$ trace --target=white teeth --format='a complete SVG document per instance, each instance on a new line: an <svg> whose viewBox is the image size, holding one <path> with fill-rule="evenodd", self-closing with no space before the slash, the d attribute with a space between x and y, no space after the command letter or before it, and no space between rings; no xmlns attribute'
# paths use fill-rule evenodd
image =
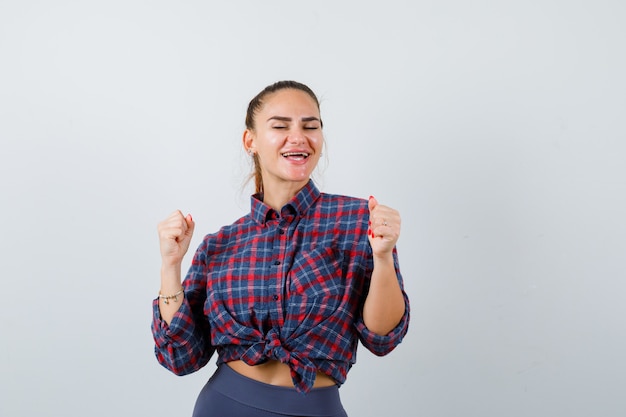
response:
<svg viewBox="0 0 626 417"><path fill-rule="evenodd" d="M293 156L297 156L308 157L309 155L308 153L290 152L286 153L283 153L282 156L284 157Z"/></svg>

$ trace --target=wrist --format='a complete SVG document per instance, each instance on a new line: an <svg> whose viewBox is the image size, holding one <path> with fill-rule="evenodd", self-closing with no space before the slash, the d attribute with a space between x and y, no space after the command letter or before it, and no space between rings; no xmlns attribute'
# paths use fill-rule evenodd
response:
<svg viewBox="0 0 626 417"><path fill-rule="evenodd" d="M161 269L161 287L164 291L173 290L177 291L180 287L181 283L181 269L180 265L172 265L162 264Z"/></svg>
<svg viewBox="0 0 626 417"><path fill-rule="evenodd" d="M394 252L391 251L380 254L373 254L373 260L375 264L381 264L379 265L389 264L393 265L394 261L393 257L393 253Z"/></svg>
<svg viewBox="0 0 626 417"><path fill-rule="evenodd" d="M162 262L161 267L161 272L162 276L163 274L172 275L170 274L180 275L181 267L181 263L174 263Z"/></svg>
<svg viewBox="0 0 626 417"><path fill-rule="evenodd" d="M179 290L174 293L168 293L164 294L161 290L158 296L159 300L164 302L167 306L168 305L172 302L176 304L179 304L179 299L180 299L182 303L182 299L184 296L184 289L182 286Z"/></svg>

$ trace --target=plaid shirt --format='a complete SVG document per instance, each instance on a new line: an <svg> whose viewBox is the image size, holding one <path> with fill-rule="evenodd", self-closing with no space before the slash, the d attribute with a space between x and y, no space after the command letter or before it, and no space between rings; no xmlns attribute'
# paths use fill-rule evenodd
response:
<svg viewBox="0 0 626 417"><path fill-rule="evenodd" d="M273 359L289 365L295 388L301 392L308 392L312 387L318 370L327 374L339 384L344 383L350 367L355 363L358 340L373 353L380 356L387 354L399 344L408 330L409 316L409 301L405 292L406 311L401 321L388 335L382 336L369 331L362 320L361 313L373 267L372 253L367 237L369 213L367 200L321 193L311 181L279 212L266 205L256 196L251 197L251 212L218 232L205 237L196 252L184 283L185 299L169 326L161 320L157 298L153 303L153 319L152 328L157 359L165 367L178 375L188 374L201 368L208 362L214 351L218 350L218 364L239 359L252 366ZM395 248L393 254L398 280L403 286Z"/></svg>

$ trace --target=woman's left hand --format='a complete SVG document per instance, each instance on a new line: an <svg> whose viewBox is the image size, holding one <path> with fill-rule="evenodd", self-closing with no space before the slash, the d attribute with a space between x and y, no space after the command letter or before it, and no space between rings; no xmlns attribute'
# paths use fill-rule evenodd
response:
<svg viewBox="0 0 626 417"><path fill-rule="evenodd" d="M401 221L400 216L398 211L389 207L379 204L374 197L370 196L368 203L370 214L368 232L368 236L374 257L382 257L391 253L400 235Z"/></svg>

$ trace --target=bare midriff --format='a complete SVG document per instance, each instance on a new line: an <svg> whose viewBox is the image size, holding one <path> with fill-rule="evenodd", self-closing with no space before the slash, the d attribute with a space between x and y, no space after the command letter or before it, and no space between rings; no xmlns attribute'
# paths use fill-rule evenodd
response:
<svg viewBox="0 0 626 417"><path fill-rule="evenodd" d="M242 375L260 382L276 386L287 387L294 387L290 372L289 366L277 361L269 361L259 365L251 366L240 360L232 361L227 363L233 370ZM321 388L336 385L336 382L329 376L318 371L316 377L313 388Z"/></svg>

